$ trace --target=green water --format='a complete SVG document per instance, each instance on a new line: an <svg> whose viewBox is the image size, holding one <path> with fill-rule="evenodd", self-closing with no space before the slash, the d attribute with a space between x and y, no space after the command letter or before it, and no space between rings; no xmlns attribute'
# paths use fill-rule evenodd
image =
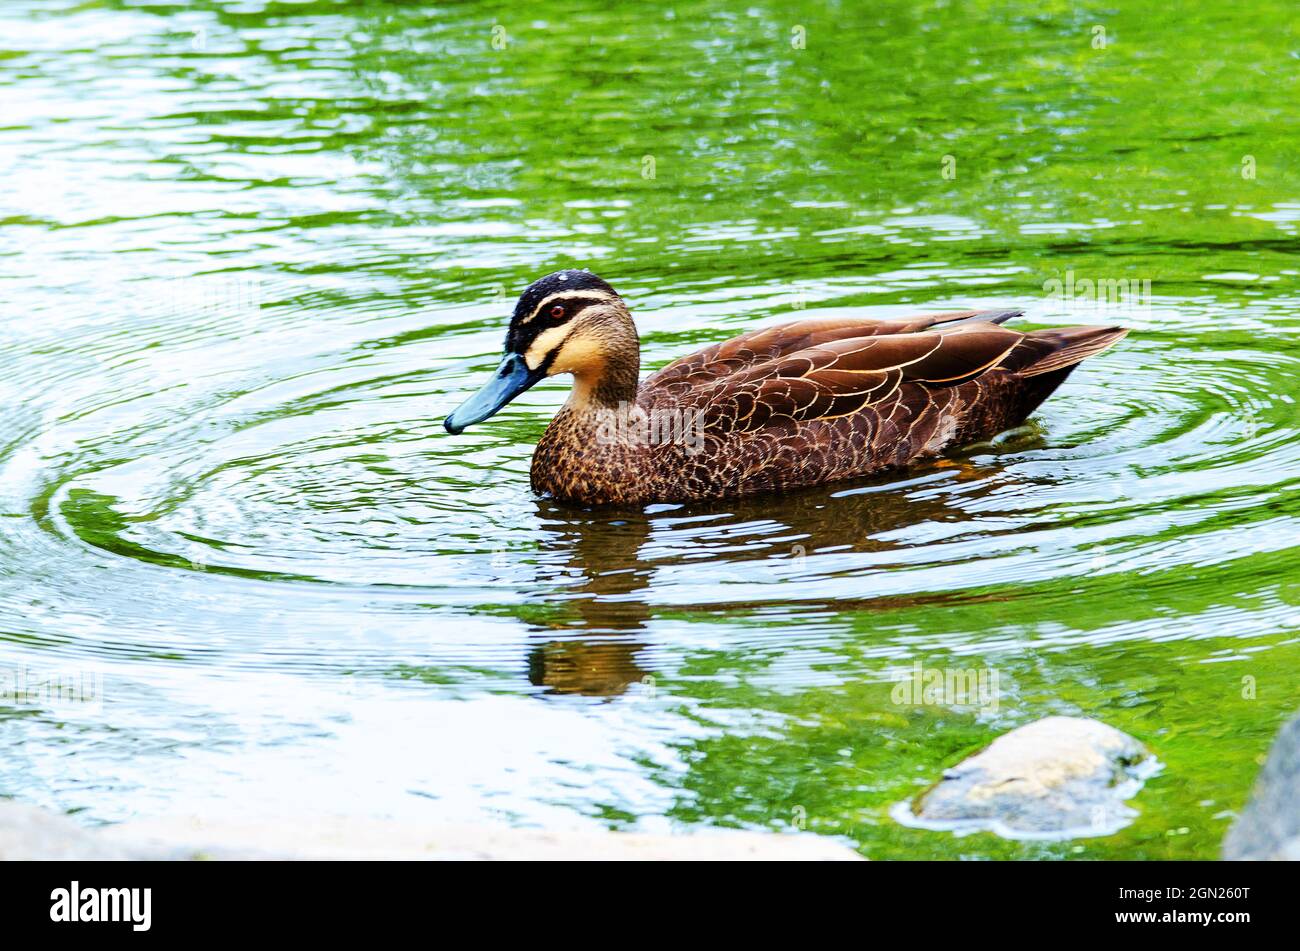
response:
<svg viewBox="0 0 1300 951"><path fill-rule="evenodd" d="M1298 71L1295 4L961 3L611 5L414 4L8 0L0 19L0 667L8 677L78 677L96 686L70 699L0 698L0 793L108 823L136 816L338 814L556 827L806 829L843 838L870 857L1211 858L1278 725L1300 705L1300 519ZM1078 371L1025 429L903 476L741 504L612 514L564 509L530 495L530 448L565 395L562 380L535 388L491 422L452 439L439 422L495 366L512 298L533 278L564 265L595 269L630 300L650 367L768 320L980 306L1023 306L1030 324L1124 323L1134 334ZM902 827L889 812L1002 731L1058 712L1097 717L1144 740L1163 766L1131 802L1141 815L1120 833L1060 842L1023 842ZM996 673L998 704L897 705L890 689L915 664ZM1052 292L1096 280L1137 282L1115 300Z"/></svg>

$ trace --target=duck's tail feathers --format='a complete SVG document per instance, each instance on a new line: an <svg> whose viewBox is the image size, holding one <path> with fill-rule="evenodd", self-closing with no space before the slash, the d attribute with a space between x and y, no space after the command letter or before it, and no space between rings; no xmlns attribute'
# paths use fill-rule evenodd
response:
<svg viewBox="0 0 1300 951"><path fill-rule="evenodd" d="M1034 377L1072 367L1084 360L1105 351L1127 335L1128 328L1080 326L1031 332L1012 352L1002 365L1024 377Z"/></svg>
<svg viewBox="0 0 1300 951"><path fill-rule="evenodd" d="M988 323L1001 324L1009 320L1023 316L1024 311L1017 309L994 309L978 311L961 312L950 315L939 315L940 319L928 328L935 331L942 332L960 327L965 324L974 323Z"/></svg>

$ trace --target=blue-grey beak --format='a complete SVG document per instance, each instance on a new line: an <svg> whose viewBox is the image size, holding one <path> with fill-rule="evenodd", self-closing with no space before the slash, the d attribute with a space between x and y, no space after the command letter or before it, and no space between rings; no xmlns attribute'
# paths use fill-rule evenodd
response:
<svg viewBox="0 0 1300 951"><path fill-rule="evenodd" d="M521 354L507 354L490 381L449 415L444 424L447 431L452 434L459 434L468 426L488 419L517 396L528 389L544 376L544 370L530 370Z"/></svg>

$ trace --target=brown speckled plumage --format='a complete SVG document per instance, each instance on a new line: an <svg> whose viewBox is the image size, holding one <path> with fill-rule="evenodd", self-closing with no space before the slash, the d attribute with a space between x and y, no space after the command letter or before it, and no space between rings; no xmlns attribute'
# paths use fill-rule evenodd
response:
<svg viewBox="0 0 1300 951"><path fill-rule="evenodd" d="M1118 327L1076 327L1020 333L1000 325L1019 312L960 312L895 319L809 319L756 330L679 359L637 383L639 344L624 303L604 282L584 272L558 272L536 283L521 299L508 339L539 373L573 372L576 392L556 416L538 443L530 470L533 490L569 502L622 505L720 498L786 490L855 477L899 467L1019 425L1065 378L1077 363L1108 348L1128 332ZM699 424L696 441L611 437L610 413L688 417ZM566 301L554 291L558 274L575 290L598 285L609 292L574 304L540 350L535 342L545 327L522 333L520 314Z"/></svg>

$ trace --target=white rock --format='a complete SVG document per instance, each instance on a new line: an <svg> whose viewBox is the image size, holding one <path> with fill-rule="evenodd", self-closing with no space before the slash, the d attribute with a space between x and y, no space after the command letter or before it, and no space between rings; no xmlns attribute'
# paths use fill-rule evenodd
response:
<svg viewBox="0 0 1300 951"><path fill-rule="evenodd" d="M112 838L170 849L180 847L210 858L243 857L281 857L311 859L561 860L859 860L860 856L838 842L812 834L779 834L718 830L679 835L651 835L619 832L526 830L487 826L428 826L403 822L334 818L231 822L190 819L131 822L112 829Z"/></svg>
<svg viewBox="0 0 1300 951"><path fill-rule="evenodd" d="M90 860L136 858L124 845L108 841L101 835L67 817L31 805L10 801L0 801L0 861L57 860L86 859Z"/></svg>
<svg viewBox="0 0 1300 951"><path fill-rule="evenodd" d="M336 818L292 818L239 822L186 818L137 821L101 829L90 829L67 817L21 803L0 800L0 860L83 859L249 859L614 860L860 860L856 853L835 841L812 834L755 833L725 830L666 836L612 832L540 831L482 826L435 826L405 822Z"/></svg>

